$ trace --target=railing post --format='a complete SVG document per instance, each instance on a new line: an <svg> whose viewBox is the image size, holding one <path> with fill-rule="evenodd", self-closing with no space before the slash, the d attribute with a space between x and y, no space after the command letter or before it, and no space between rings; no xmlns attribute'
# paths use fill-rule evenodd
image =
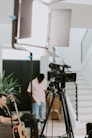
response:
<svg viewBox="0 0 92 138"><path fill-rule="evenodd" d="M76 90L76 119L78 122L78 93L77 84L75 82Z"/></svg>

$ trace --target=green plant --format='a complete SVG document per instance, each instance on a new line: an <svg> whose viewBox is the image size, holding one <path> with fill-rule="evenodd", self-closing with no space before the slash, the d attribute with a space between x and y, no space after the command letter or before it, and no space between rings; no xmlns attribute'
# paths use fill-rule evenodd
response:
<svg viewBox="0 0 92 138"><path fill-rule="evenodd" d="M13 75L13 73L9 74L6 78L5 72L4 70L2 74L0 74L0 93L7 94L8 95L12 94L10 95L14 96L15 100L18 101L18 98L17 98L19 95L17 90L16 89L18 86L19 88L19 85L16 78L16 80L14 80Z"/></svg>

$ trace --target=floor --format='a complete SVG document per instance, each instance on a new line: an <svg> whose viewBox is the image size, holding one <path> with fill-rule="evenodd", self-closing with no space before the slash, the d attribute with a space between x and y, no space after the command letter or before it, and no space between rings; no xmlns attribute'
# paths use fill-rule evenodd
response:
<svg viewBox="0 0 92 138"><path fill-rule="evenodd" d="M44 133L43 134L49 138L64 138L65 135L66 137L66 129L64 120L63 119L61 120L48 120L44 130ZM81 125L76 128L72 128L73 130L74 138L85 138L86 134L86 125ZM27 133L30 135L30 132ZM29 131L28 129L27 131ZM28 137L30 138L30 136Z"/></svg>
<svg viewBox="0 0 92 138"><path fill-rule="evenodd" d="M43 134L47 136L48 138L52 137L51 138L55 137L53 138L57 138L59 136L62 138L64 135L65 137L66 132L66 128L64 119L63 114L64 113L61 113L57 120L53 120L51 119L51 115L50 115L45 127ZM86 124L84 123L78 123L76 127L72 127L73 130L74 138L85 138L86 134ZM30 138L30 129L28 128L27 130L28 138Z"/></svg>
<svg viewBox="0 0 92 138"><path fill-rule="evenodd" d="M49 120L44 132L45 135L48 136L61 136L61 137L65 135L66 134L66 130L65 123L63 120L53 120L55 121ZM73 130L74 138L84 138L86 135L86 126L80 126L76 128L72 128Z"/></svg>

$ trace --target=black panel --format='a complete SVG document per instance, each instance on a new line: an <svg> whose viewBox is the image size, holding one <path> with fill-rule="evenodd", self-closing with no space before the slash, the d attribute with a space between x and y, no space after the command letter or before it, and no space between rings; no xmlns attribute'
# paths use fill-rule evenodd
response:
<svg viewBox="0 0 92 138"><path fill-rule="evenodd" d="M31 80L35 77L40 73L40 61L28 61L24 60L26 61L22 60L3 60L3 70L5 70L6 76L12 73L13 73L13 75L14 79L18 79L18 83L20 84L21 88L21 93L18 93L21 95L22 99L20 104L18 104L19 111L20 110L29 110L30 108L30 102L29 98L27 94L27 88L30 80ZM30 67L34 66L33 67L33 68Z"/></svg>
<svg viewBox="0 0 92 138"><path fill-rule="evenodd" d="M87 135L91 135L92 137L92 123L87 123L86 126L86 133ZM91 137L90 136L90 138L91 138Z"/></svg>

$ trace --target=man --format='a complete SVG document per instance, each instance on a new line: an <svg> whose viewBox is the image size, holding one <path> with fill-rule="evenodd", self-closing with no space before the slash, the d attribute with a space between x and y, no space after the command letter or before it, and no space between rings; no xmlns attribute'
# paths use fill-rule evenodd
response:
<svg viewBox="0 0 92 138"><path fill-rule="evenodd" d="M7 99L6 101L7 97L5 94L1 94L0 92L0 136L1 138L5 138L10 137L8 138L13 138L12 124L11 121L16 121L18 119L17 115L15 115L11 116L11 115L8 108L6 104L7 104Z"/></svg>
<svg viewBox="0 0 92 138"><path fill-rule="evenodd" d="M44 74L39 74L36 78L32 80L32 88L31 87L31 81L29 84L27 91L29 94L30 96L31 90L32 89L32 99L33 97L32 104L32 112L35 116L36 119L40 119L40 121L43 121L45 119L46 109L46 107L45 94L47 87L47 83L45 79L44 78ZM44 125L41 124L39 129L42 129L42 126Z"/></svg>
<svg viewBox="0 0 92 138"><path fill-rule="evenodd" d="M6 101L7 97L5 94L1 94L0 92L0 122L2 123L6 122L10 122L12 119L12 121L16 121L18 119L17 115L15 115L11 116L7 106L7 99Z"/></svg>
<svg viewBox="0 0 92 138"><path fill-rule="evenodd" d="M8 123L9 122L18 120L18 116L16 115L11 116L10 112L7 106L7 95L3 94L0 93L0 122L3 123ZM29 125L30 128L30 124L32 126L33 130L33 132L34 138L38 138L38 130L37 121L30 116L29 118L29 114L25 113L24 113L23 117L22 115L20 119L25 123L26 120Z"/></svg>

